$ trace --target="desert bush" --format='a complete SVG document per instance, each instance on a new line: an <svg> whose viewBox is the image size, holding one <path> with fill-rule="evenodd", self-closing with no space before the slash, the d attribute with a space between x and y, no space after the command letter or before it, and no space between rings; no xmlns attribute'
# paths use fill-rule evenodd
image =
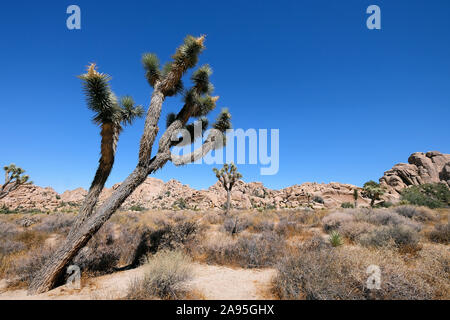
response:
<svg viewBox="0 0 450 320"><path fill-rule="evenodd" d="M210 224L220 224L224 222L224 216L215 212L209 212L205 215L204 216L204 220L208 222Z"/></svg>
<svg viewBox="0 0 450 320"><path fill-rule="evenodd" d="M322 197L318 196L314 196L313 199L313 201L317 203L324 204L324 201Z"/></svg>
<svg viewBox="0 0 450 320"><path fill-rule="evenodd" d="M246 268L254 268L265 267L274 265L279 257L283 254L283 250L285 246L285 242L283 238L279 236L274 232L264 232L259 234L244 234L234 241L225 237L216 239L197 248L197 254L203 257L204 262L225 265L237 265Z"/></svg>
<svg viewBox="0 0 450 320"><path fill-rule="evenodd" d="M397 258L389 252L368 250L360 247L352 248L346 247L334 248L324 245L312 245L308 242L297 249L285 255L277 265L277 275L273 281L273 292L281 299L335 300L348 299L352 300L375 299L433 299L434 295L432 287L422 278L418 272L409 270L402 260ZM380 265L382 275L381 290L369 290L366 286L367 274L366 267L373 264ZM322 243L315 238L315 242Z"/></svg>
<svg viewBox="0 0 450 320"><path fill-rule="evenodd" d="M45 246L37 246L31 250L12 261L12 265L8 273L11 277L15 279L17 283L22 283L28 285L32 280L38 271L43 267L45 263L51 256L53 252L52 248Z"/></svg>
<svg viewBox="0 0 450 320"><path fill-rule="evenodd" d="M432 210L431 210L426 207L419 207L408 205L403 205L401 206L395 207L393 210L400 215L420 222L432 221L436 219L436 217Z"/></svg>
<svg viewBox="0 0 450 320"><path fill-rule="evenodd" d="M353 204L349 202L344 202L341 204L341 208L354 208L354 204Z"/></svg>
<svg viewBox="0 0 450 320"><path fill-rule="evenodd" d="M191 259L181 251L177 250L175 251L161 251L150 257L148 259L145 265L145 275L141 278L135 279L129 287L127 297L129 299L150 299L156 297L164 299L178 299L183 298L185 291L182 284L192 276Z"/></svg>
<svg viewBox="0 0 450 320"><path fill-rule="evenodd" d="M0 242L0 255L7 255L25 250L27 248L25 244L22 242L9 239L1 239Z"/></svg>
<svg viewBox="0 0 450 320"><path fill-rule="evenodd" d="M433 183L431 184L425 184L417 186L411 186L404 189L401 193L401 199L411 204L421 206L426 206L433 209L436 208L442 208L450 206L450 190L446 184L442 183Z"/></svg>
<svg viewBox="0 0 450 320"><path fill-rule="evenodd" d="M145 211L148 209L140 205L132 205L129 209L129 210L133 211L142 212L140 211Z"/></svg>
<svg viewBox="0 0 450 320"><path fill-rule="evenodd" d="M338 230L342 236L352 241L356 241L361 235L369 232L376 228L375 227L375 226L366 222L360 221L351 221L340 225L340 226Z"/></svg>
<svg viewBox="0 0 450 320"><path fill-rule="evenodd" d="M223 225L223 229L227 232L231 234L236 234L241 232L249 227L250 223L248 219L245 217L232 216L225 218Z"/></svg>
<svg viewBox="0 0 450 320"><path fill-rule="evenodd" d="M283 217L285 218L281 218L274 228L275 232L281 236L286 237L297 234L302 231L302 226L300 225L295 221L289 220L289 218Z"/></svg>
<svg viewBox="0 0 450 320"><path fill-rule="evenodd" d="M49 233L54 233L54 232L63 234L67 234L75 220L77 216L70 214L57 213L48 215L44 218L42 220L39 224L33 227L33 230Z"/></svg>
<svg viewBox="0 0 450 320"><path fill-rule="evenodd" d="M365 220L370 223L378 225L406 226L419 232L422 228L421 224L410 219L400 215L393 211L389 209L380 209L378 210L374 210L370 213L365 216Z"/></svg>
<svg viewBox="0 0 450 320"><path fill-rule="evenodd" d="M332 231L330 235L330 240L329 238L330 243L333 247L337 247L343 244L343 241L341 236L339 232L335 231Z"/></svg>
<svg viewBox="0 0 450 320"><path fill-rule="evenodd" d="M108 273L112 272L120 260L122 247L118 244L114 235L114 224L109 222L104 224L101 228L88 243L78 254L73 261L74 264L79 266L83 272L88 272L96 275Z"/></svg>
<svg viewBox="0 0 450 320"><path fill-rule="evenodd" d="M419 240L419 235L415 230L403 225L394 225L392 226L383 226L376 229L366 234L361 235L358 240L362 245L367 246L380 247L387 246L391 244L398 248L417 248Z"/></svg>
<svg viewBox="0 0 450 320"><path fill-rule="evenodd" d="M251 229L255 232L259 232L273 231L275 227L275 225L273 221L270 221L262 219L253 219L250 223L250 225Z"/></svg>
<svg viewBox="0 0 450 320"><path fill-rule="evenodd" d="M354 217L350 214L345 212L339 211L330 214L326 216L322 219L323 227L324 231L329 232L335 230L336 230L342 225L349 222L354 220Z"/></svg>
<svg viewBox="0 0 450 320"><path fill-rule="evenodd" d="M14 224L6 221L2 221L1 223L0 221L0 237L10 237L18 233L19 231L18 227Z"/></svg>
<svg viewBox="0 0 450 320"><path fill-rule="evenodd" d="M437 224L434 226L434 230L430 231L427 235L429 239L433 242L445 244L449 245L450 241L450 223L446 223L448 224Z"/></svg>

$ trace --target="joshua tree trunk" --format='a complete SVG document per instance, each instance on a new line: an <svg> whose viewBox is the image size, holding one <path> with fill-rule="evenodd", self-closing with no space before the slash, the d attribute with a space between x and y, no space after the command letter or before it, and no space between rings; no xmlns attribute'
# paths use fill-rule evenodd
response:
<svg viewBox="0 0 450 320"><path fill-rule="evenodd" d="M375 199L376 198L372 198L371 201L370 206L373 208L374 207Z"/></svg>
<svg viewBox="0 0 450 320"><path fill-rule="evenodd" d="M357 200L355 200L354 203L354 207L357 208Z"/></svg>
<svg viewBox="0 0 450 320"><path fill-rule="evenodd" d="M226 211L227 216L230 212L231 206L231 190L227 190L227 196Z"/></svg>
<svg viewBox="0 0 450 320"><path fill-rule="evenodd" d="M120 128L117 124L110 123L106 123L102 125L101 135L102 139L101 144L101 157L99 161L99 165L89 190L80 209L77 219L72 229L70 235L82 225L92 214L95 206L113 167L116 149Z"/></svg>

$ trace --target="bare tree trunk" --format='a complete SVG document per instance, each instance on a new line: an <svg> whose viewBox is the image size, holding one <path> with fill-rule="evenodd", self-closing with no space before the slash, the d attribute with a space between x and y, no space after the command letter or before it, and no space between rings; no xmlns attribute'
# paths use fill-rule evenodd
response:
<svg viewBox="0 0 450 320"><path fill-rule="evenodd" d="M227 216L230 212L231 206L231 194L230 190L227 190L227 196L226 211Z"/></svg>
<svg viewBox="0 0 450 320"><path fill-rule="evenodd" d="M87 220L79 229L74 231L66 240L62 246L58 249L34 278L29 287L28 294L37 294L45 292L51 289L59 278L64 270L65 266L76 256L80 249L84 247L91 238L139 185L145 180L150 173L163 166L169 159L169 155L165 154L154 158L149 169L138 165L135 169L111 196L92 217Z"/></svg>

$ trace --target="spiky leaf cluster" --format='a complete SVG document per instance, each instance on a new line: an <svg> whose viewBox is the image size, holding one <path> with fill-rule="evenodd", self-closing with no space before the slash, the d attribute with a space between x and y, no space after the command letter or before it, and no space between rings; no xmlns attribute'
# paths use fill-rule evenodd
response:
<svg viewBox="0 0 450 320"><path fill-rule="evenodd" d="M204 48L203 43L205 39L205 35L198 38L188 35L184 40L183 44L179 47L177 49L175 53L172 57L173 59L173 63L178 67L184 68L186 69L194 67L197 64L199 55Z"/></svg>
<svg viewBox="0 0 450 320"><path fill-rule="evenodd" d="M224 132L229 129L231 128L231 115L226 107L221 110L221 112L217 118L216 121L213 125L214 128L222 132Z"/></svg>
<svg viewBox="0 0 450 320"><path fill-rule="evenodd" d="M125 96L119 101L111 89L110 84L111 77L109 75L97 72L95 64L91 64L88 68L88 72L78 77L82 80L82 83L86 96L88 108L95 112L93 119L94 123L101 125L105 123L114 123L120 127L120 124L131 124L136 117L141 117L144 113L142 106L135 106L134 100L129 96Z"/></svg>
<svg viewBox="0 0 450 320"><path fill-rule="evenodd" d="M152 87L154 87L157 81L161 79L160 63L158 58L155 54L151 53L147 53L143 55L142 60L143 65L145 70L146 70L146 77L149 83Z"/></svg>

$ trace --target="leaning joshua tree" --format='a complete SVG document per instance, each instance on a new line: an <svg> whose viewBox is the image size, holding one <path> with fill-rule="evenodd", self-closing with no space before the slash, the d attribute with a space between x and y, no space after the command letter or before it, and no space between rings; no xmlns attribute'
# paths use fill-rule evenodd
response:
<svg viewBox="0 0 450 320"><path fill-rule="evenodd" d="M11 192L17 189L20 185L31 184L34 182L28 181L30 176L26 175L22 175L26 172L22 168L18 167L13 164L8 165L10 166L4 166L5 175L5 179L4 184L0 186L0 199L5 197Z"/></svg>
<svg viewBox="0 0 450 320"><path fill-rule="evenodd" d="M242 178L242 175L237 171L237 167L232 163L230 165L224 164L223 168L219 170L215 168L213 170L222 186L226 190L227 194L226 210L226 214L229 214L231 206L231 192L234 185L238 180Z"/></svg>
<svg viewBox="0 0 450 320"><path fill-rule="evenodd" d="M213 149L223 147L225 131L230 127L230 116L227 110L223 110L199 148L189 153L175 156L172 152L172 148L186 142L184 132L189 132L194 126L190 119L202 119L215 107L217 98L210 96L213 88L209 81L211 70L208 66L204 66L193 72L191 79L193 83L192 87L183 91L182 77L188 69L192 68L197 64L199 55L204 49L205 36L197 37L187 36L181 46L177 49L170 62L161 68L157 57L153 54L145 54L142 59L146 73L146 77L153 90L141 140L137 164L135 169L120 185L109 198L94 210L85 215L81 222L75 224L64 242L47 261L44 266L35 276L29 287L29 294L41 293L49 290L55 285L62 275L66 267L79 251L122 204L127 198L148 176L164 166L170 160L177 166L194 162L204 156ZM173 96L184 91L184 103L177 114L169 116L166 129L159 139L157 151L152 155L153 146L159 130L158 125L160 119L163 103L167 97ZM206 129L202 123L201 129ZM183 133L183 139L178 138Z"/></svg>

